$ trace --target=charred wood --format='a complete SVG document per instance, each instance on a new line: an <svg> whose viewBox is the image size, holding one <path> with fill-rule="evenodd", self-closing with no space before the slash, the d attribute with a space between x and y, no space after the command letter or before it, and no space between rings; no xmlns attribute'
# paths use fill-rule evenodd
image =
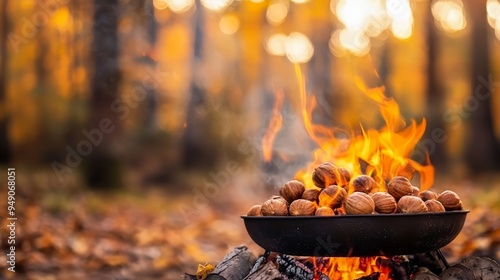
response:
<svg viewBox="0 0 500 280"><path fill-rule="evenodd" d="M411 256L411 262L417 267L424 267L428 269L433 273L437 275L441 274L444 270L446 267L447 263L445 264L443 263L438 254L436 251L431 251L433 252L429 252L413 255L415 256Z"/></svg>
<svg viewBox="0 0 500 280"><path fill-rule="evenodd" d="M464 260L460 263L452 266L444 271L441 275L442 280L462 280L474 279L491 280L495 280L500 279L500 265L492 259L485 257L472 257Z"/></svg>
<svg viewBox="0 0 500 280"><path fill-rule="evenodd" d="M294 259L292 256L284 255L278 255L277 262L279 266L279 270L281 274L285 276L289 279L306 280L312 280L314 277L314 273L312 268L310 268Z"/></svg>
<svg viewBox="0 0 500 280"><path fill-rule="evenodd" d="M269 256L271 252L270 251L266 251L265 253L258 258L254 265L249 274L251 274L255 272L260 269L261 265L266 263Z"/></svg>
<svg viewBox="0 0 500 280"><path fill-rule="evenodd" d="M207 276L206 280L241 280L245 278L249 273L253 266L256 261L256 258L250 250L245 246L238 246L225 256L223 260L217 265L212 273Z"/></svg>
<svg viewBox="0 0 500 280"><path fill-rule="evenodd" d="M421 267L419 268L418 268L412 279L413 280L440 280L440 277L439 277L428 269L429 268Z"/></svg>
<svg viewBox="0 0 500 280"><path fill-rule="evenodd" d="M375 272L370 275L361 277L362 278L355 279L358 280L378 280L380 276L380 272Z"/></svg>
<svg viewBox="0 0 500 280"><path fill-rule="evenodd" d="M283 279L278 269L270 262L268 262L263 265L259 266L259 268L255 270L252 271L249 275L244 278L244 280L279 280Z"/></svg>
<svg viewBox="0 0 500 280"><path fill-rule="evenodd" d="M411 266L409 260L407 256L395 256L397 257L392 257L391 261L391 265L390 265L392 269L391 275L392 279L405 280L409 280L410 278L410 273Z"/></svg>
<svg viewBox="0 0 500 280"><path fill-rule="evenodd" d="M198 280L196 276L197 275L193 275L191 274L185 273L182 277L181 279L184 280Z"/></svg>

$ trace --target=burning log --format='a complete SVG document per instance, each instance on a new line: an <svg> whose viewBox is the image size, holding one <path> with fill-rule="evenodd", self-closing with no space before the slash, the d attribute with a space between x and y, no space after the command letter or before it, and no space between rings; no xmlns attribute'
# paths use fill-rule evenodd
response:
<svg viewBox="0 0 500 280"><path fill-rule="evenodd" d="M390 266L392 270L391 275L393 279L405 280L409 280L410 278L409 272L410 270L410 265L409 260L407 256L396 256L391 258L391 264Z"/></svg>
<svg viewBox="0 0 500 280"><path fill-rule="evenodd" d="M281 274L291 279L304 280L312 280L314 277L314 273L312 269L297 261L292 257L284 254L282 255L278 255L277 260Z"/></svg>
<svg viewBox="0 0 500 280"><path fill-rule="evenodd" d="M485 257L472 257L464 260L460 263L453 266L445 270L441 275L441 280L466 279L474 279L493 280L500 279L500 265L492 259Z"/></svg>
<svg viewBox="0 0 500 280"><path fill-rule="evenodd" d="M314 269L314 265L310 263L303 263L297 259L288 255L281 254L277 257L276 261L278 265L280 273L284 276L284 279L311 280L315 279L316 280L329 280L328 276ZM310 264L310 266L306 265Z"/></svg>
<svg viewBox="0 0 500 280"><path fill-rule="evenodd" d="M233 249L230 253L226 255L222 261L217 265L212 273L207 276L206 280L241 280L245 278L249 273L255 263L256 259L255 255L245 246L238 246Z"/></svg>
<svg viewBox="0 0 500 280"><path fill-rule="evenodd" d="M368 276L364 276L360 278L356 279L357 280L378 280L380 276L380 272L376 272L372 273L372 274Z"/></svg>

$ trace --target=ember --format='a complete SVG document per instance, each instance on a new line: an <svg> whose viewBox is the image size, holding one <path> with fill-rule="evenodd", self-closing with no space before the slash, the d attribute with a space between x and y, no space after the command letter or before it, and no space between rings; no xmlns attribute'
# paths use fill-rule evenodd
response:
<svg viewBox="0 0 500 280"><path fill-rule="evenodd" d="M387 280L393 278L390 278L392 262L390 260L383 257L363 257L359 258L330 258L329 262L323 271L327 272L331 280L354 279L372 279Z"/></svg>

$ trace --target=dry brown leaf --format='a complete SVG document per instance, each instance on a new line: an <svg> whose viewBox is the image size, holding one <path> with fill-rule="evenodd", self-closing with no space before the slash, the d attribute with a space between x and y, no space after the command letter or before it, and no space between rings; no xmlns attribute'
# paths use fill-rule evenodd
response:
<svg viewBox="0 0 500 280"><path fill-rule="evenodd" d="M205 265L199 264L198 265L196 274L196 278L199 280L203 280L206 279L208 275L214 271L215 267L212 265L208 263L203 264Z"/></svg>
<svg viewBox="0 0 500 280"><path fill-rule="evenodd" d="M103 257L104 262L108 265L113 267L127 264L129 262L129 258L127 255L123 254L112 254L114 255L110 255Z"/></svg>
<svg viewBox="0 0 500 280"><path fill-rule="evenodd" d="M164 269L169 267L172 263L172 259L168 257L161 256L161 257L154 259L153 264L154 268L160 269Z"/></svg>

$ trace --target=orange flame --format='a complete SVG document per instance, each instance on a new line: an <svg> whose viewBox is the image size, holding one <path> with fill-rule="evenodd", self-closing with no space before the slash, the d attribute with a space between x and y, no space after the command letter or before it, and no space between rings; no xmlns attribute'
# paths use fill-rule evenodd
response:
<svg viewBox="0 0 500 280"><path fill-rule="evenodd" d="M384 260L389 260L383 257L363 257L361 258L329 258L329 262L327 264L322 270L328 273L330 280L358 279L364 276L368 276L374 273L379 272L378 280L387 280L391 279L390 276L391 269L388 265L384 264Z"/></svg>
<svg viewBox="0 0 500 280"><path fill-rule="evenodd" d="M274 105L272 116L267 129L262 140L262 149L264 161L268 162L272 160L273 146L274 140L278 132L282 126L282 116L280 112L281 108L283 104L284 97L284 93L281 91L276 91L276 99Z"/></svg>
<svg viewBox="0 0 500 280"><path fill-rule="evenodd" d="M362 174L371 175L384 189L387 181L399 175L412 178L415 173L420 175L420 190L430 189L434 182L434 168L428 161L425 166L411 159L411 154L422 137L426 127L425 118L419 123L412 119L408 126L402 117L398 105L395 100L384 95L385 88L381 86L371 88L366 85L358 74L355 78L356 84L363 93L378 106L386 125L379 130L373 129L366 129L361 126L361 133L356 134L352 131L347 132L337 128L327 127L312 123L312 114L316 105L316 101L314 97L307 98L304 79L299 65L294 65L300 91L301 113L306 131L317 144L319 148L314 151L314 160L296 174L295 178L302 181L309 187L313 187L312 174L315 167L324 162L331 162L335 165L349 169L355 177Z"/></svg>

